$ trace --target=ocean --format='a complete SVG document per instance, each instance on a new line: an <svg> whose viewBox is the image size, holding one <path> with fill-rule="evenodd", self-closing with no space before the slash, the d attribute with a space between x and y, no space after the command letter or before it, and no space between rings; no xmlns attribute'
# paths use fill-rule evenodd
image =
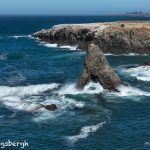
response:
<svg viewBox="0 0 150 150"><path fill-rule="evenodd" d="M31 34L42 29L46 29L51 27L56 24L106 22L124 20L150 20L150 17L140 17L100 16L47 16L31 17L23 16L1 16L0 19L0 146L2 149L2 143L9 141L18 142L24 141L28 142L28 146L23 149L30 150L117 150L150 150L150 66L130 68L130 66L143 63L145 61L150 60L150 56L133 54L125 55L118 55L106 54L107 59L122 80L129 84L129 86L120 86L120 93L106 91L98 83L89 83L82 92L75 89L75 84L83 69L85 54L84 50L76 50L76 47L65 46L59 47L55 44L50 44L43 42L31 37ZM34 108L38 104L54 104L58 105L58 110L53 112L42 109L35 111L28 111ZM5 149L12 150L20 149L20 146L6 146Z"/></svg>

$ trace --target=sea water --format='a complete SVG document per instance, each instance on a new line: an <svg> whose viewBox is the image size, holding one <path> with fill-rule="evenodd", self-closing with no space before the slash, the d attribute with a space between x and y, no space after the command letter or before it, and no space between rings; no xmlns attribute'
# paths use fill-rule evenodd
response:
<svg viewBox="0 0 150 150"><path fill-rule="evenodd" d="M89 83L83 91L79 91L75 88L75 84L81 73L84 65L85 52L74 47L66 46L58 47L57 44L50 44L31 37L31 34L42 29L49 28L56 24L69 23L87 23L126 20L150 20L147 16L138 18L134 17L90 17L74 17L57 17L8 17L1 16L0 19L0 142L4 142L9 140L14 141L27 141L29 145L26 149L39 150L115 150L145 150L150 149L150 67L146 66L144 67L130 68L130 66L142 63L150 59L150 55L139 55L135 54L123 55L118 55L106 54L107 59L122 80L126 82L129 86L119 86L120 93L106 91L97 83ZM52 112L42 109L35 111L31 111L40 104L54 104L58 105L58 111ZM17 147L12 147L9 149L17 149Z"/></svg>

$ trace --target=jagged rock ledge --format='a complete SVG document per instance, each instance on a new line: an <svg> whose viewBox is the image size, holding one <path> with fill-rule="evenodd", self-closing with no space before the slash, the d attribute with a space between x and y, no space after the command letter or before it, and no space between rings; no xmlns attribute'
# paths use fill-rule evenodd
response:
<svg viewBox="0 0 150 150"><path fill-rule="evenodd" d="M78 48L83 49L87 49L87 45L91 43L93 43L97 45L104 53L121 54L135 53L142 54L150 54L150 21L122 21L120 22L96 23L84 24L66 24L56 25L51 28L46 30L42 30L33 34L32 36L34 37L38 37L40 40L45 41L51 43L56 43L59 45L72 45L70 46L78 45Z"/></svg>

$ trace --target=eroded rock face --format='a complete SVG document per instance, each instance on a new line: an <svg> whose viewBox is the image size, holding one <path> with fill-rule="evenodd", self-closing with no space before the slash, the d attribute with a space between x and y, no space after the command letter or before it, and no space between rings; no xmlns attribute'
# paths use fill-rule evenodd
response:
<svg viewBox="0 0 150 150"><path fill-rule="evenodd" d="M113 90L111 91L116 91L116 87L120 84L121 84L121 81L117 74L114 72L108 62L103 53L98 46L94 45L95 44L91 44L88 46L87 53L85 60L84 68L81 76L79 80L76 85L76 88L79 89L83 89L86 84L91 80L95 82L99 82L103 87L104 89Z"/></svg>
<svg viewBox="0 0 150 150"><path fill-rule="evenodd" d="M78 45L78 48L83 49L87 49L87 45L90 43L94 43L99 46L101 50L105 53L122 54L134 53L143 54L150 54L150 22L148 21L143 22L131 21L125 22L111 22L107 23L75 24L65 24L53 26L53 27L47 30L42 30L33 34L34 37L37 37L43 41L45 41L51 43L56 43L59 45Z"/></svg>

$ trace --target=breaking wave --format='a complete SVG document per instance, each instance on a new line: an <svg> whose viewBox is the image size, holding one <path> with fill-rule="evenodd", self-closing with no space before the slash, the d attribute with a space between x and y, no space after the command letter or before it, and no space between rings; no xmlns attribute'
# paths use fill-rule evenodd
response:
<svg viewBox="0 0 150 150"><path fill-rule="evenodd" d="M81 128L80 133L78 135L70 136L65 137L65 138L69 144L73 144L78 141L78 140L87 138L90 134L95 132L99 129L103 127L106 123L106 121L104 121L96 125L86 126Z"/></svg>
<svg viewBox="0 0 150 150"><path fill-rule="evenodd" d="M140 96L145 96L149 97L150 95L150 93L147 91L143 91L137 88L130 86L121 85L117 88L119 92L111 92L107 90L103 89L103 87L98 83L96 83L90 82L88 85L87 84L83 90L78 90L75 88L75 84L70 84L66 85L59 89L55 91L54 92L54 93L58 93L60 95L65 95L70 94L70 95L87 94L98 94L102 93L105 98L105 96L108 97L131 97L133 101L135 97L136 101L137 100L137 96L138 96L140 100Z"/></svg>
<svg viewBox="0 0 150 150"><path fill-rule="evenodd" d="M136 67L127 69L122 69L121 72L122 72L129 75L129 76L134 77L139 80L146 81L150 81L150 66L138 66L140 67Z"/></svg>
<svg viewBox="0 0 150 150"><path fill-rule="evenodd" d="M12 87L4 86L0 86L0 97L3 98L1 97L6 97L11 95L12 96L24 96L31 95L40 94L42 92L56 88L60 85L59 84L53 83L52 84L48 84L32 85L26 86Z"/></svg>
<svg viewBox="0 0 150 150"><path fill-rule="evenodd" d="M80 101L75 101L74 99L68 98L63 95L59 95L45 96L44 97L40 94L42 93L49 90L54 90L58 88L59 84L53 83L51 84L32 85L26 86L12 87L4 86L0 86L0 102L7 107L11 109L18 110L26 111L31 112L39 112L33 117L33 121L36 122L41 122L44 120L55 118L55 117L64 114L61 112L60 114L59 112L64 110L66 109L83 108L85 105L85 103ZM53 112L46 110L41 106L44 105L49 105L52 104L56 104L59 109L58 108L58 113L57 111Z"/></svg>
<svg viewBox="0 0 150 150"><path fill-rule="evenodd" d="M70 84L63 86L60 90L56 91L61 95L68 94L76 95L77 94L91 94L102 93L103 91L103 90L102 86L98 83L96 83L90 82L89 84L85 86L83 90L79 90L75 88L76 84Z"/></svg>
<svg viewBox="0 0 150 150"><path fill-rule="evenodd" d="M111 96L112 95L121 97L125 97L140 96L148 96L149 98L150 94L150 93L145 91L140 90L140 89L129 86L122 85L117 88L119 91L120 92L111 92L107 93Z"/></svg>
<svg viewBox="0 0 150 150"><path fill-rule="evenodd" d="M75 88L75 84L69 84L59 88L59 84L54 83L48 84L31 85L25 86L12 87L4 86L0 86L0 102L7 107L11 109L26 111L33 112L37 112L33 118L32 118L34 122L38 122L36 123L42 122L45 120L56 118L57 116L64 115L65 112L66 114L66 109L84 108L86 104L85 102L80 101L73 98L68 98L67 94L75 95L78 94L96 94L103 93L105 97L106 96L124 97L139 96L150 96L150 93L128 86L122 86L118 87L119 92L105 92L108 90L104 90L99 84L100 83L92 83L92 82L85 86L85 88L81 91L80 91ZM79 140L80 139L86 138L91 132L95 132L107 122L103 122L96 125L83 127L78 135L67 137L67 139L73 143ZM51 104L56 104L59 109L57 110L59 111L51 112L41 107L41 105L49 105ZM50 89L50 95L42 95L43 92L48 92Z"/></svg>
<svg viewBox="0 0 150 150"><path fill-rule="evenodd" d="M59 84L53 83L52 84L48 84L34 85L24 86L16 87L0 86L0 100L5 106L10 107L13 109L17 109L26 111L30 111L35 110L41 107L41 105L40 104L35 102L35 103L27 99L24 99L25 96L30 96L39 94L48 90L51 90L57 88Z"/></svg>

